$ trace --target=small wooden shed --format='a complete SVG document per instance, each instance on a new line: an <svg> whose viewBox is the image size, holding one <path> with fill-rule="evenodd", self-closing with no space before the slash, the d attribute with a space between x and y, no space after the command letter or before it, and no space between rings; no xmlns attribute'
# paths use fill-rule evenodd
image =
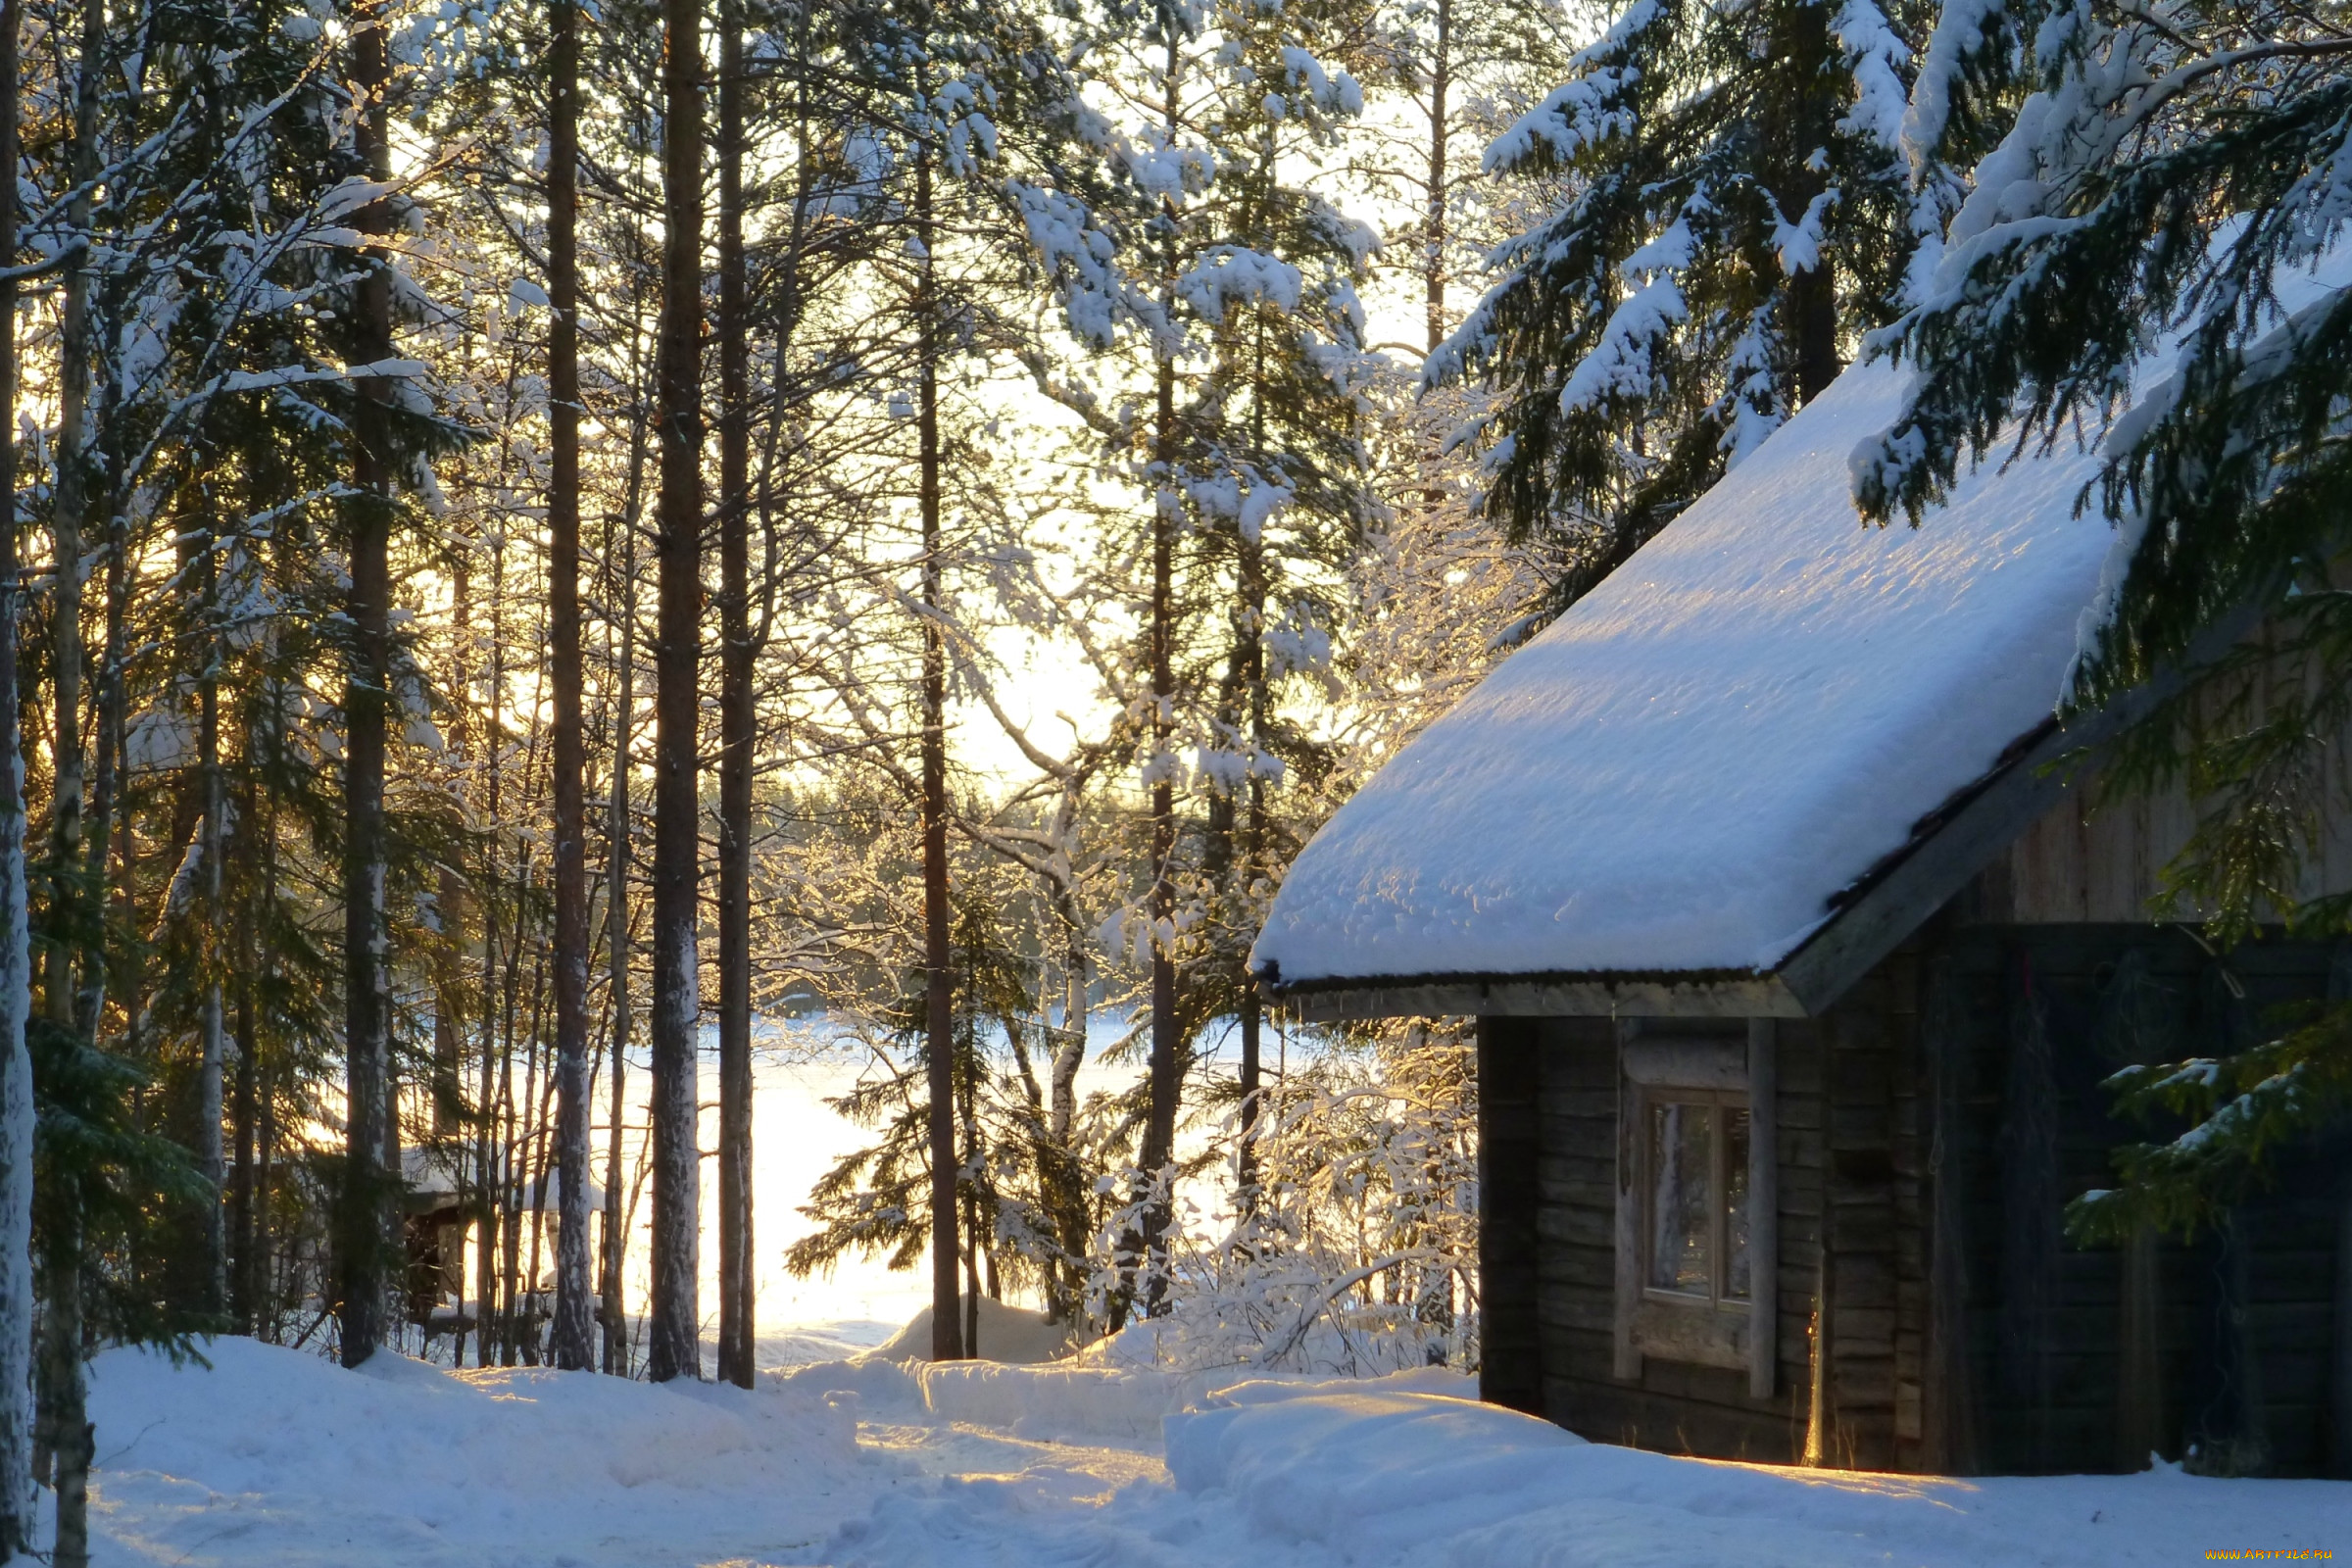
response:
<svg viewBox="0 0 2352 1568"><path fill-rule="evenodd" d="M2194 925L2149 918L2157 874L2191 825L2185 800L2153 799L2093 812L2087 779L2051 763L2112 734L2131 712L2055 717L2082 640L2131 542L2074 508L2094 464L2071 448L1980 470L1921 529L1864 530L1847 503L1847 454L1896 408L1896 372L1858 367L1377 775L1298 858L1253 956L1262 985L1310 1018L1468 1013L1479 1018L1484 1396L1603 1440L1711 1456L1960 1474L2140 1469L2154 1452L2218 1472L2352 1475L2352 1152L2343 1139L2287 1153L2270 1190L2192 1244L2144 1234L2119 1250L2077 1250L2061 1230L2066 1201L2112 1179L2110 1151L2148 1130L2117 1123L2101 1082L2124 1063L2213 1054L2244 1042L2277 1003L2352 993L2352 960L2328 948L2275 939L2217 954ZM2352 888L2352 833L2332 825L2320 880Z"/></svg>

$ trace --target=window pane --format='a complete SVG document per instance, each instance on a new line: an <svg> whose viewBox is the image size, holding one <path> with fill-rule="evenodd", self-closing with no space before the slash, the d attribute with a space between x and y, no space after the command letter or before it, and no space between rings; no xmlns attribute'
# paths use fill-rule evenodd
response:
<svg viewBox="0 0 2352 1568"><path fill-rule="evenodd" d="M1747 1299L1751 1290L1748 1164L1750 1148L1750 1112L1745 1109L1726 1108L1723 1112L1725 1131L1725 1155L1727 1280L1724 1294L1730 1298Z"/></svg>
<svg viewBox="0 0 2352 1568"><path fill-rule="evenodd" d="M1651 1106L1649 1158L1652 1177L1652 1228L1648 1284L1654 1288L1709 1294L1712 1274L1710 1249L1714 1197L1712 1192L1711 1106L1654 1102Z"/></svg>

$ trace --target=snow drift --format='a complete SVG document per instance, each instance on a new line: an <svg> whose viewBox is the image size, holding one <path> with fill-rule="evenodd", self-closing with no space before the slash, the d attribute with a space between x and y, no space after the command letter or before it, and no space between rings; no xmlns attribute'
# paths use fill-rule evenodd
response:
<svg viewBox="0 0 2352 1568"><path fill-rule="evenodd" d="M2237 1483L2187 1477L2169 1467L2137 1477L2074 1477L1989 1481L1798 1470L1700 1461L1584 1442L1545 1422L1495 1407L1380 1385L1246 1385L1209 1397L1204 1409L1168 1420L1167 1463L1180 1489L1233 1505L1258 1540L1312 1544L1332 1561L1548 1568L1600 1563L1645 1568L1722 1564L1752 1568L1859 1568L1890 1562L1954 1565L2148 1563L2201 1558L2207 1546L2319 1546L2329 1505L2352 1492L2331 1483Z"/></svg>
<svg viewBox="0 0 2352 1568"><path fill-rule="evenodd" d="M703 1561L713 1544L744 1552L820 1536L868 1497L875 1481L859 1476L856 1405L813 1388L748 1393L725 1385L653 1385L549 1368L450 1372L383 1350L355 1372L305 1352L226 1337L203 1346L210 1369L132 1349L107 1350L93 1366L92 1413L98 1427L97 1526L116 1545L99 1562L241 1562L294 1568L401 1563L414 1568L478 1568L495 1563Z"/></svg>
<svg viewBox="0 0 2352 1568"><path fill-rule="evenodd" d="M991 1362L1031 1363L1047 1361L1067 1353L1072 1347L1073 1325L1050 1322L1036 1310L982 1297L977 1300L977 1355ZM873 1351L877 1356L893 1360L929 1358L932 1342L933 1307L922 1306L904 1328ZM967 1296L965 1305L967 1312L975 1305Z"/></svg>
<svg viewBox="0 0 2352 1568"><path fill-rule="evenodd" d="M206 1347L210 1367L116 1348L97 1358L93 1409L100 1432L94 1513L98 1568L702 1568L829 1564L841 1568L1033 1568L1042 1562L1177 1568L1231 1562L1261 1568L1533 1568L1598 1563L1708 1568L1843 1568L1893 1562L1948 1568L2111 1568L2201 1558L2205 1550L2334 1546L2352 1510L2352 1486L2328 1482L2215 1481L2164 1469L2140 1476L1962 1481L1713 1464L1586 1443L1542 1421L1471 1401L1462 1376L1433 1368L1377 1380L1247 1380L1087 1367L853 1361L768 1374L758 1390L642 1383L539 1369L451 1374L384 1352L357 1373L306 1352L223 1339Z"/></svg>

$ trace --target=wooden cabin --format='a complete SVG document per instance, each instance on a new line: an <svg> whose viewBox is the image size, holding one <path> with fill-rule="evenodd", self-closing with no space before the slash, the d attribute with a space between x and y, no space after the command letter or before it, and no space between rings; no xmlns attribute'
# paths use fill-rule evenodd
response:
<svg viewBox="0 0 2352 1568"><path fill-rule="evenodd" d="M453 1141L402 1149L401 1223L406 1261L404 1291L408 1319L432 1335L469 1332L476 1323L466 1304L467 1262L476 1228L488 1211L507 1212L503 1194L495 1204L487 1202L468 1179L471 1153ZM543 1245L529 1248L533 1270L553 1259L562 1208L561 1173L551 1166L524 1176L514 1184L515 1213L536 1217L534 1228ZM535 1322L552 1310L554 1280L542 1271L523 1291L525 1322ZM591 1214L602 1212L604 1190L591 1181L586 1198Z"/></svg>
<svg viewBox="0 0 2352 1568"><path fill-rule="evenodd" d="M1474 1014L1479 1035L1484 1396L1599 1440L1717 1457L1958 1474L2138 1470L2153 1452L2218 1473L2352 1474L2352 1139L2288 1151L2217 1233L2085 1250L2065 1239L2064 1204L2112 1179L2111 1151L2151 1131L2117 1121L2102 1082L2122 1064L2214 1054L2245 1042L2278 1004L2352 994L2352 956L2277 937L2217 953L2194 924L2150 917L2159 872L2192 822L2181 798L2096 804L2082 766L2136 709L2057 717L2082 634L2130 542L2074 508L2094 461L2069 449L1978 470L1921 529L1865 530L1847 503L1847 454L1896 408L1896 374L1872 366L1849 372L1599 587L1393 760L1300 854L1253 956L1261 984L1309 1018ZM2352 889L2352 824L2331 823L2317 882Z"/></svg>

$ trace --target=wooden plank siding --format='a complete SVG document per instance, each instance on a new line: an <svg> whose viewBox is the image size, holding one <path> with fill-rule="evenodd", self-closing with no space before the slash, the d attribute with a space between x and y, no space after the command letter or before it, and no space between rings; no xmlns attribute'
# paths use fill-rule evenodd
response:
<svg viewBox="0 0 2352 1568"><path fill-rule="evenodd" d="M2198 816L2183 785L2104 801L2094 774L2067 780L2060 804L2039 817L1987 866L1963 904L1975 917L1993 924L2125 924L2149 921L2165 866L2185 847ZM2352 800L2352 745L2337 743L2325 750L2305 803L2323 822L2318 853L2306 867L2297 892L2303 898L2352 891L2352 813L2342 804Z"/></svg>
<svg viewBox="0 0 2352 1568"><path fill-rule="evenodd" d="M1821 1206L1819 1050L1811 1023L1783 1022L1776 1047L1781 1120L1777 1374L1772 1396L1755 1397L1746 1371L1643 1358L1637 1380L1615 1378L1615 1162L1619 1088L1616 1028L1608 1018L1534 1019L1541 1064L1537 1236L1544 1413L1585 1437L1682 1453L1787 1462L1801 1452L1811 1378L1809 1339Z"/></svg>
<svg viewBox="0 0 2352 1568"><path fill-rule="evenodd" d="M2211 1053L2234 1010L2241 1026L2285 1003L2324 995L2329 955L2326 947L2271 941L2239 950L2227 963L2246 995L2238 1001L2204 949L2179 927L2076 924L2005 928L1955 924L1940 947L1961 997L1963 1101L1953 1121L1963 1198L1967 1390L1978 1448L1967 1467L1993 1473L2098 1471L2138 1466L2117 1448L2127 1341L2124 1250L2061 1248L2041 1326L2043 1378L2019 1378L2002 1360L2004 1192L2001 1176L2002 1094L2016 1038L2019 987L2028 974L2042 1007L2056 1079L2058 1200L2113 1183L2112 1149L2146 1132L2114 1120L2101 1081L2133 1054L2153 1058ZM2214 1237L2155 1244L2152 1359L2160 1387L2148 1392L2166 1458L2238 1446L2248 1468L2285 1475L2318 1474L2329 1460L2328 1370L2337 1335L2329 1302L2338 1200L2318 1150L2286 1155L2269 1189L2239 1206L2236 1223L2246 1254L2242 1302L2232 1298L2223 1250ZM2176 1032L2133 1050L2118 1026L2120 975L2146 987Z"/></svg>
<svg viewBox="0 0 2352 1568"><path fill-rule="evenodd" d="M1544 1250L1538 1233L1539 1198L1534 1174L1544 1145L1537 1104L1544 1058L1537 1045L1536 1019L1483 1016L1478 1022L1477 1054L1481 1212L1480 1249L1482 1353L1479 1390L1483 1400L1535 1414L1544 1414L1543 1344L1539 1326L1538 1264Z"/></svg>
<svg viewBox="0 0 2352 1568"><path fill-rule="evenodd" d="M1488 1394L1596 1440L1723 1458L1799 1462L1814 1437L1820 1462L1868 1469L2014 1473L2136 1468L2128 1434L2154 1430L2168 1459L2189 1447L2273 1474L2321 1474L2352 1447L2328 1406L2345 1329L2335 1299L2345 1150L2290 1156L2272 1189L2239 1205L2233 1243L2160 1241L2136 1277L2146 1338L2128 1351L2125 1250L2004 1246L2019 1192L2003 1096L2021 1082L2046 1082L2056 1102L2049 1157L2057 1204L2112 1180L2111 1150L2139 1133L2113 1120L2102 1082L2123 1060L2207 1054L2282 1003L2325 994L2330 952L2318 946L2264 941L2218 963L2181 928L2119 922L1994 926L1947 917L1881 963L1823 1016L1776 1023L1777 1348L1774 1394L1753 1397L1745 1372L1642 1357L1635 1378L1616 1376L1616 1171L1620 1084L1618 1027L1605 1016L1484 1019L1481 1052L1487 1214ZM2048 1048L2043 1079L2012 1074L2027 986ZM2159 1385L2133 1406L2121 1381L2130 1353ZM2039 1255L2039 1282L2004 1280L2003 1269ZM2003 1360L2018 1343L2034 1346L2031 1376ZM1813 1388L1818 1332L1828 1367L1817 1408ZM2132 1026L2125 991L2145 1004Z"/></svg>

